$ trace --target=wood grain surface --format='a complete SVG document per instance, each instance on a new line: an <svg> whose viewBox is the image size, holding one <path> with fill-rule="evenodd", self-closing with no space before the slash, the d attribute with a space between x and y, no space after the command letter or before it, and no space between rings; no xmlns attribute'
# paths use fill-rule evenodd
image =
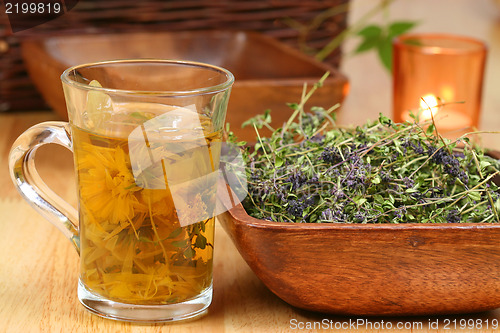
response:
<svg viewBox="0 0 500 333"><path fill-rule="evenodd" d="M47 120L59 120L55 113L45 112L0 115L0 332L103 332L222 332L310 332L322 330L344 332L499 332L490 325L500 320L500 310L465 315L430 317L379 317L335 316L303 311L289 305L270 292L248 267L220 225L216 227L214 279L214 299L207 315L197 321L159 325L137 325L106 320L90 314L78 302L76 293L78 273L78 257L71 244L52 226L42 218L21 198L12 185L7 168L8 151L15 138L32 124ZM394 2L389 12L389 19L413 19L421 22L416 31L433 31L459 33L484 39L489 43L489 53L483 98L482 130L500 130L500 96L497 91L500 84L500 11L493 0L399 0ZM391 115L391 78L381 67L374 53L344 58L342 70L350 79L351 90L338 120L345 125L363 122L367 118L375 118L379 112ZM75 205L74 183L71 155L61 147L40 149L37 159L40 171L50 186ZM373 6L373 0L353 0L350 20L356 20ZM500 141L496 134L484 137L485 145L500 150ZM460 321L472 321L476 324L471 328L460 329ZM354 40L347 44L347 52L357 44ZM348 326L354 322L360 326ZM381 15L376 20L384 21ZM388 329L389 322L393 329Z"/></svg>

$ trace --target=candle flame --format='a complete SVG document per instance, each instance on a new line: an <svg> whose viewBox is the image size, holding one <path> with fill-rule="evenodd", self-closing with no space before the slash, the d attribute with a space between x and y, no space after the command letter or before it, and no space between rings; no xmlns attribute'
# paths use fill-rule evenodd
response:
<svg viewBox="0 0 500 333"><path fill-rule="evenodd" d="M425 121L434 117L438 111L439 107L439 103L438 99L435 95L431 94L427 94L427 95L422 96L420 101L421 115L421 119Z"/></svg>

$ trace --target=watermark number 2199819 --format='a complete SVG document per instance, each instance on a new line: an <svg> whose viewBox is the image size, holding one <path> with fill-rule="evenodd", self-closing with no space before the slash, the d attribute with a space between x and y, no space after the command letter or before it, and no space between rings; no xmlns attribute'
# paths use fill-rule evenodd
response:
<svg viewBox="0 0 500 333"><path fill-rule="evenodd" d="M5 2L5 13L8 14L52 14L50 13L59 14L63 10L60 1L48 2L44 3L44 2L14 2Z"/></svg>
<svg viewBox="0 0 500 333"><path fill-rule="evenodd" d="M2 14L7 16L11 30L14 33L24 30L30 29L34 27L55 19L72 9L78 2L78 0L2 0Z"/></svg>

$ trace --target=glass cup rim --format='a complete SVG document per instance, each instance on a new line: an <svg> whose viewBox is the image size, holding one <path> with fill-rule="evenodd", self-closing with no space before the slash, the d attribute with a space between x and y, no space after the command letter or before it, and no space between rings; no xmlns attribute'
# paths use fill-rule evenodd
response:
<svg viewBox="0 0 500 333"><path fill-rule="evenodd" d="M222 67L206 63L184 60L158 59L121 59L115 60L100 61L81 64L69 67L61 75L61 81L69 86L83 90L94 91L98 91L109 94L120 95L146 95L150 97L168 97L211 94L223 91L231 87L235 80L234 75L228 70ZM92 86L70 79L69 74L80 69L95 66L99 66L119 64L147 64L149 63L176 65L186 67L198 67L220 73L227 78L224 82L211 86L196 89L184 90L173 90L161 91L117 89L113 88L99 87Z"/></svg>
<svg viewBox="0 0 500 333"><path fill-rule="evenodd" d="M442 33L410 33L406 34L403 34L393 39L393 45L396 47L406 48L410 50L426 53L453 54L465 54L482 53L487 51L487 45L483 40L468 36ZM406 43L405 42L414 39L440 40L459 41L468 47L456 48L448 46L415 45Z"/></svg>

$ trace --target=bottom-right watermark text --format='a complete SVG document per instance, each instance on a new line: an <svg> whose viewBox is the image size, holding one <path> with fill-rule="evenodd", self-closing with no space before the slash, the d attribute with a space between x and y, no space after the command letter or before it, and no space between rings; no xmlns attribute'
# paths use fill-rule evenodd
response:
<svg viewBox="0 0 500 333"><path fill-rule="evenodd" d="M498 319L485 318L453 319L443 318L423 320L407 321L378 320L364 319L361 318L357 319L339 320L323 319L320 321L303 321L296 319L290 319L290 329L295 330L312 329L335 330L409 330L413 331L433 329L450 330L481 330L498 329L500 325Z"/></svg>

